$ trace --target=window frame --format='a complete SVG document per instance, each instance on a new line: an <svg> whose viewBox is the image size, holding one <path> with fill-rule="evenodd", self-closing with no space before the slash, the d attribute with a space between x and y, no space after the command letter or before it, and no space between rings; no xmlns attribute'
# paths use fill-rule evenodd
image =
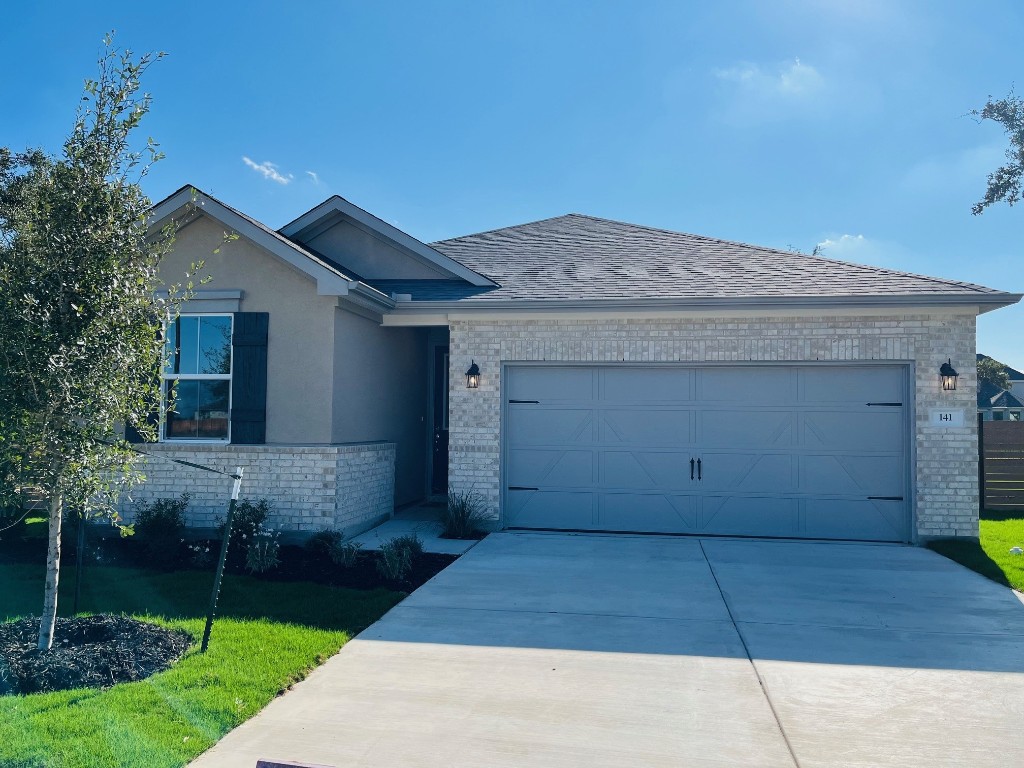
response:
<svg viewBox="0 0 1024 768"><path fill-rule="evenodd" d="M160 385L161 417L159 427L159 442L179 444L211 444L220 445L231 444L231 410L235 364L233 343L235 318L232 312L179 312L175 320L186 317L228 317L230 321L230 354L231 370L229 374L167 374L166 359L161 368ZM166 433L167 415L166 382L171 381L224 381L228 381L228 406L227 433L224 438L196 438L168 437ZM165 340L169 335L169 328L173 321L169 320L164 327Z"/></svg>

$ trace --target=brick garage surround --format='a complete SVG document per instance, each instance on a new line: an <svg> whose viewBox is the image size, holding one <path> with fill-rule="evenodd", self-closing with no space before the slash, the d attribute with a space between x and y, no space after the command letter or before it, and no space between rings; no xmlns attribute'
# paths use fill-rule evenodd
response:
<svg viewBox="0 0 1024 768"><path fill-rule="evenodd" d="M951 536L978 538L977 426L974 417L976 319L973 314L938 312L913 314L770 317L664 319L452 320L450 327L449 483L452 490L475 490L483 496L492 519L498 522L500 497L501 365L505 363L536 361L585 363L722 362L892 361L912 364L915 395L913 472L916 488L914 513L918 541ZM930 427L928 421L931 407L963 409L967 418L962 428ZM956 392L942 392L938 384L938 367L950 357L961 373ZM465 388L465 372L473 359L481 368L481 385L476 391Z"/></svg>
<svg viewBox="0 0 1024 768"><path fill-rule="evenodd" d="M340 529L349 534L358 533L389 517L393 513L395 446L389 442L324 445L279 445L149 444L141 448L153 457L143 458L141 468L147 476L146 482L132 490L129 498L121 499L121 513L129 522L137 503L178 496L185 491L192 495L187 523L190 527L205 528L217 525L223 518L232 483L230 478L162 460L158 456L180 459L231 472L239 465L245 469L240 497L252 499L267 498L275 512L268 524L285 532L311 532L324 528Z"/></svg>

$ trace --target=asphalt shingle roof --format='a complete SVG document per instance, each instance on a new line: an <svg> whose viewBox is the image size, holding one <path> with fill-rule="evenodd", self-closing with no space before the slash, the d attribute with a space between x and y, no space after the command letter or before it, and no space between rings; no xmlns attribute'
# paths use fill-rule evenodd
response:
<svg viewBox="0 0 1024 768"><path fill-rule="evenodd" d="M993 298L1004 292L968 283L916 275L887 269L608 220L577 214L568 215L432 243L433 248L499 283L499 288L481 289L447 282L374 281L374 286L387 293L411 293L414 300L484 303L499 300L633 299L880 296L963 295Z"/></svg>
<svg viewBox="0 0 1024 768"><path fill-rule="evenodd" d="M1024 408L1024 404L1008 390L1003 389L992 383L986 381L980 383L978 388L977 403L979 408Z"/></svg>

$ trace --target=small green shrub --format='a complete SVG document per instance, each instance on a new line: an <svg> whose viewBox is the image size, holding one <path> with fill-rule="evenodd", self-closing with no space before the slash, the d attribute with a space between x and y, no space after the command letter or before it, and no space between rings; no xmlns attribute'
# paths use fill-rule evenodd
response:
<svg viewBox="0 0 1024 768"><path fill-rule="evenodd" d="M323 529L310 536L306 543L307 549L316 554L329 558L334 564L344 568L350 568L356 564L361 548L361 544L351 541L345 541L342 532L329 529Z"/></svg>
<svg viewBox="0 0 1024 768"><path fill-rule="evenodd" d="M423 552L423 544L415 533L393 538L382 545L380 549L377 564L378 573L386 580L397 582L404 580L412 570L414 559Z"/></svg>
<svg viewBox="0 0 1024 768"><path fill-rule="evenodd" d="M191 496L184 492L178 499L167 498L141 504L136 513L136 520L133 527L142 549L142 554L148 564L157 568L168 569L180 564L183 545L186 514Z"/></svg>
<svg viewBox="0 0 1024 768"><path fill-rule="evenodd" d="M440 521L442 525L441 537L451 539L476 539L482 531L480 526L484 519L484 501L482 496L474 491L449 491L447 505L441 514Z"/></svg>
<svg viewBox="0 0 1024 768"><path fill-rule="evenodd" d="M251 542L256 539L272 511L270 504L264 497L258 500L242 499L236 503L229 542L228 562L233 570L239 570L243 567L248 567L248 550ZM224 521L218 527L218 538L222 538L224 530Z"/></svg>

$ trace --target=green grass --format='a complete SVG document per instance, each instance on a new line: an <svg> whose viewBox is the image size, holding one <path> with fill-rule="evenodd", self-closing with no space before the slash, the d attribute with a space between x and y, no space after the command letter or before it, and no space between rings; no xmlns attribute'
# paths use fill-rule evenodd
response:
<svg viewBox="0 0 1024 768"><path fill-rule="evenodd" d="M980 543L951 540L941 540L933 542L929 545L935 551L999 583L1024 591L1024 555L1009 554L1012 547L1024 547L1024 519L990 512L980 520Z"/></svg>
<svg viewBox="0 0 1024 768"><path fill-rule="evenodd" d="M7 768L103 768L116 766L181 767L215 743L225 733L262 709L269 701L339 649L355 633L372 623L401 599L402 595L384 590L366 591L340 589L309 583L274 583L228 574L220 597L220 611L206 655L194 647L174 667L140 682L117 685L105 691L85 689L55 693L0 698L0 766ZM81 611L123 613L187 631L200 638L213 574L196 572L160 573L124 568L88 567L83 582ZM0 565L0 621L38 612L42 597L43 568L24 565ZM61 605L70 610L74 574L67 569L61 587Z"/></svg>

